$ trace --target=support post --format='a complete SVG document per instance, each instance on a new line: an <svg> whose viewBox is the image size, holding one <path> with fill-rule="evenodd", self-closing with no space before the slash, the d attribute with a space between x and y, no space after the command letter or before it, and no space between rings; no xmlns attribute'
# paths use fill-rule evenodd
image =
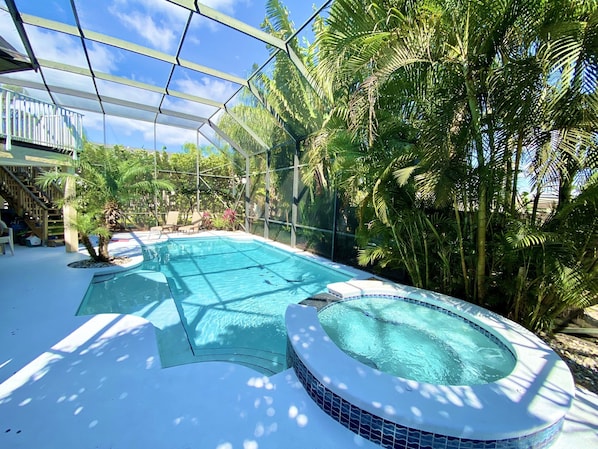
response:
<svg viewBox="0 0 598 449"><path fill-rule="evenodd" d="M249 221L250 211L250 198L251 190L250 183L251 185L250 170L250 160L248 155L245 158L246 163L245 172L245 231L250 233L250 225Z"/></svg>
<svg viewBox="0 0 598 449"><path fill-rule="evenodd" d="M264 218L264 238L269 239L269 225L270 203L270 172L271 156L271 152L269 149L266 154L267 156L266 168L265 183L265 195Z"/></svg>
<svg viewBox="0 0 598 449"><path fill-rule="evenodd" d="M12 127L11 100L11 96L9 91L6 91L5 110L6 135L6 140L5 145L6 151L10 151L12 146L11 142L12 136Z"/></svg>
<svg viewBox="0 0 598 449"><path fill-rule="evenodd" d="M77 252L79 247L78 238L78 232L75 225L77 214L75 208L67 201L63 207L64 234L65 246L66 252ZM72 198L75 194L76 184L74 178L67 178L64 192L65 198ZM67 170L74 170L71 168L67 168Z"/></svg>
<svg viewBox="0 0 598 449"><path fill-rule="evenodd" d="M293 176L292 197L293 199L291 212L291 247L294 248L296 247L296 238L298 214L299 188L299 178L300 174L299 167L300 143L299 141L295 141L295 147L293 167Z"/></svg>
<svg viewBox="0 0 598 449"><path fill-rule="evenodd" d="M332 233L331 244L331 253L330 257L331 261L335 261L335 255L336 237L337 233L338 213L338 191L335 182L334 192L333 215Z"/></svg>
<svg viewBox="0 0 598 449"><path fill-rule="evenodd" d="M199 136L199 130L196 133L196 209L198 213L200 210L200 159Z"/></svg>

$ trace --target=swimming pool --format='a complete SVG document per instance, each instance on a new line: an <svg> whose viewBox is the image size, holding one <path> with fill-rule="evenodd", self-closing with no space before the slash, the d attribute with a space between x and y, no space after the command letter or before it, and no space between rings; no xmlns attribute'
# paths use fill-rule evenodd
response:
<svg viewBox="0 0 598 449"><path fill-rule="evenodd" d="M410 301L403 298L373 295L334 302L320 310L318 317L325 331L338 347L362 363L398 377L441 385L467 385L489 383L504 377L511 372L515 364L514 354L499 339L463 317L442 309L424 306L426 303Z"/></svg>
<svg viewBox="0 0 598 449"><path fill-rule="evenodd" d="M200 361L229 361L249 366L265 374L277 373L286 368L286 334L284 315L287 306L324 291L329 283L349 280L355 274L326 264L313 258L285 251L261 241L249 238L204 237L181 239L177 238L143 247L144 261L140 267L120 273L95 276L77 313L83 315L112 312L140 315L152 322L157 330L158 342L163 366Z"/></svg>

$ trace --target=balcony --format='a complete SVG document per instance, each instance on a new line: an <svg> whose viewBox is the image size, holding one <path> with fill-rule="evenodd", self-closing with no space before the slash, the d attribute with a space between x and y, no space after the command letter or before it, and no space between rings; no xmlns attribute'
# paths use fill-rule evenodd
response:
<svg viewBox="0 0 598 449"><path fill-rule="evenodd" d="M82 115L73 111L40 101L19 93L0 87L0 165L15 165L44 166L63 165L67 159L77 158L77 152L82 149Z"/></svg>

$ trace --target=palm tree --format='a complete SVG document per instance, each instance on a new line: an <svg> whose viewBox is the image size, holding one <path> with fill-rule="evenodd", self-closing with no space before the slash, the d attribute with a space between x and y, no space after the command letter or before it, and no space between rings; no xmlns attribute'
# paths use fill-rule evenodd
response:
<svg viewBox="0 0 598 449"><path fill-rule="evenodd" d="M77 188L73 196L65 196L64 201L72 206L77 211L77 218L74 223L82 241L92 259L98 261L111 261L108 246L112 235L119 228L119 222L123 215L123 209L129 201L142 194L153 193L163 190L172 190L172 183L166 180L154 179L153 167L119 153L117 149L110 149L87 144L79 159L74 162L68 171L47 171L36 180L40 186L45 187L52 183L65 186L68 180L72 180ZM97 235L99 240L97 252L91 241L92 235Z"/></svg>
<svg viewBox="0 0 598 449"><path fill-rule="evenodd" d="M382 0L378 1L336 0L317 39L320 60L314 75L356 143L362 163L372 167L370 182L363 177L363 166L353 170L370 194L363 196L371 213L363 216L371 226L373 218L396 234L397 224L417 215L397 207L394 200L413 190L413 205L429 208L427 214L439 213L452 224L436 235L445 236L454 230L450 239L443 239L454 250L437 252L436 256L447 260L447 253L457 257L465 297L480 303L488 303L488 288L500 289L495 282L500 279L504 237L508 224L519 222L522 211L517 207L518 181L524 163L529 163L536 200L551 185L559 190L559 208L571 201L574 183L595 173L597 114L596 106L597 2L512 0L507 2L455 0ZM363 258L371 263L373 257L396 257L397 247L391 252L371 252ZM412 228L421 230L420 240L436 238L429 225ZM575 265L571 260L552 266L564 273ZM395 136L407 136L401 146L392 143ZM548 250L534 264L541 263L552 255ZM321 135L338 135L328 128ZM385 194L380 187L393 190L393 195ZM406 245L401 239L395 239L395 245ZM532 226L537 226L534 214L532 210Z"/></svg>

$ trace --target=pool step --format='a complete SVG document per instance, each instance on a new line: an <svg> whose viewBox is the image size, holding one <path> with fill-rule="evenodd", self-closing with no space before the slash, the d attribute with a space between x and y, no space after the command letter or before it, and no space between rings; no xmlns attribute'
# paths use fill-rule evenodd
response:
<svg viewBox="0 0 598 449"><path fill-rule="evenodd" d="M193 359L199 362L212 361L218 361L235 363L252 368L266 375L272 375L280 372L286 368L286 354L273 353L257 350L251 350L251 354L244 352L244 350L234 350L234 348L230 348L220 350L216 348L212 349L194 349L195 354ZM272 359L273 355L278 360Z"/></svg>
<svg viewBox="0 0 598 449"><path fill-rule="evenodd" d="M315 307L318 311L327 306L331 304L340 300L338 297L328 293L319 293L303 300L298 304L308 306Z"/></svg>

